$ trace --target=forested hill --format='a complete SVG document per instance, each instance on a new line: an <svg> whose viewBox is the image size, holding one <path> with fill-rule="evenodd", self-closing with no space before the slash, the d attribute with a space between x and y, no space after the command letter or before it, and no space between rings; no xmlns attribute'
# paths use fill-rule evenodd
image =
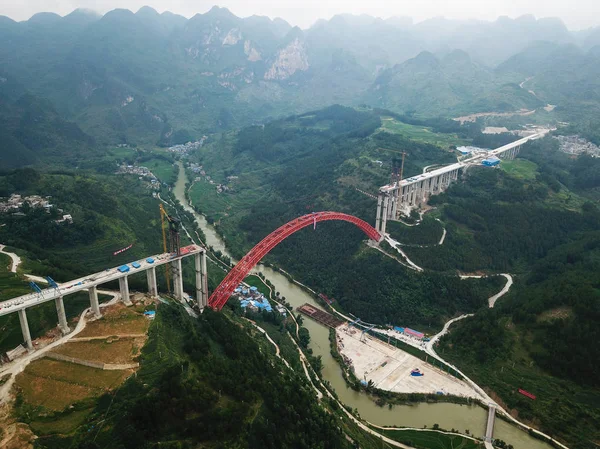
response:
<svg viewBox="0 0 600 449"><path fill-rule="evenodd" d="M584 115L565 100L574 91L585 109L596 109L600 101L595 94L597 52L582 42L558 20L524 17L477 24L440 19L414 24L363 16L339 15L303 31L282 20L256 16L239 18L225 8L215 7L190 19L145 7L136 12L118 8L102 16L78 10L63 18L55 14L37 14L27 21L17 23L7 18L0 19L0 89L6 79L15 78L34 96L48 100L64 121L74 122L100 144L178 144L207 134L269 120L337 103L352 106L364 103L422 117L452 116L482 112L508 112L523 108L540 110L546 103L559 104L551 119L582 120ZM528 60L537 41L556 46L565 63L559 66L556 77L550 69L538 74L517 62ZM532 88L519 84L533 75ZM506 60L510 70L493 70ZM571 58L571 47L582 54Z"/></svg>
<svg viewBox="0 0 600 449"><path fill-rule="evenodd" d="M512 273L515 283L508 295L498 302L493 310L481 310L475 317L459 322L441 342L440 351L481 385L486 386L521 418L539 422L542 430L558 437L577 448L589 448L589 441L599 437L596 423L600 417L598 410L600 351L591 342L600 340L597 323L600 316L600 209L598 205L600 182L600 160L584 155L574 159L559 151L557 142L552 137L526 145L516 161L502 161L499 171L482 168L470 169L464 181L454 185L444 194L432 199L448 232L444 246L405 249L412 259L426 268L448 272L499 271ZM538 396L534 402L516 392L520 387Z"/></svg>
<svg viewBox="0 0 600 449"><path fill-rule="evenodd" d="M74 434L44 436L35 443L39 448L120 449L139 449L151 447L186 448L202 447L340 449L353 447L342 431L341 417L320 405L302 370L293 372L271 353L269 348L248 335L241 323L231 322L225 314L208 309L195 320L175 306L161 305L149 332L149 340L142 350L140 370L118 389L100 398L94 411Z"/></svg>
<svg viewBox="0 0 600 449"><path fill-rule="evenodd" d="M44 164L52 166L72 166L85 159L90 157L96 150L94 139L82 131L77 124L67 121L57 112L49 101L31 94L10 76L4 77L0 76L0 164L4 170L35 164Z"/></svg>
<svg viewBox="0 0 600 449"><path fill-rule="evenodd" d="M0 175L0 197L7 197L13 194L20 194L24 197L32 195L46 196L52 205L47 211L41 207L32 207L26 201L21 210L1 212L0 242L27 251L26 269L53 277L56 281L61 282L161 251L158 205L149 192L137 178L116 175L108 176L98 176L67 172L56 174L41 173L32 169L20 169ZM55 223L64 214L72 215L73 223ZM132 250L113 257L113 252L132 244Z"/></svg>
<svg viewBox="0 0 600 449"><path fill-rule="evenodd" d="M477 311L475 318L459 323L439 349L527 420L540 420L542 429L580 447L577 434L593 434L594 409L582 411L588 397L597 398L598 352L584 343L598 340L598 250L600 161L584 155L574 159L558 150L558 142L551 137L527 145L515 161L503 161L498 169L474 167L445 193L429 200L438 209L419 226L411 228L392 222L388 230L409 245L403 250L427 271L416 274L380 253L361 245L362 233L345 223L324 223L291 236L274 249L266 260L280 265L303 282L335 299L345 310L369 322L412 325L424 330L439 329L446 319L464 312ZM239 256L279 225L299 215L316 210L341 210L373 222L377 202L355 188L372 193L386 181L399 152L406 151L405 177L420 173L425 165L456 160L450 145L483 139L474 129L452 127L447 121L425 124L382 111L333 107L222 135L200 152L198 160L214 182L229 187L220 193L205 180L196 181L190 191L191 200L211 219ZM488 311L486 298L502 288L503 278L491 277L480 282L460 281L456 272L511 273L516 281L510 293ZM536 403L515 393L520 387L539 395ZM586 416L577 425L567 426L578 412ZM448 231L443 245L438 245L443 225ZM570 367L577 367L577 376L571 375ZM500 142L486 141L492 147Z"/></svg>
<svg viewBox="0 0 600 449"><path fill-rule="evenodd" d="M384 111L358 110L335 106L223 135L198 153L198 160L213 182L227 186L227 191L217 193L216 187L204 179L195 183L189 193L192 201L225 236L234 255L239 257L278 226L300 215L319 210L332 210L350 213L373 223L377 201L355 189L376 194L377 188L388 182L393 163L399 164L401 151L407 151L404 175L409 176L422 172L422 166L457 160L451 145L470 141L467 136L435 132L442 128L465 132L456 121L432 121L429 127L400 122ZM370 322L403 323L440 329L445 319L459 312L476 310L502 284L496 279L471 282L434 274L417 275L394 260L362 245L363 233L351 225L343 223L322 223L313 231L305 230L287 239L272 251L266 260L280 264L309 285L335 298L351 312ZM410 136L419 136L420 140L410 140Z"/></svg>

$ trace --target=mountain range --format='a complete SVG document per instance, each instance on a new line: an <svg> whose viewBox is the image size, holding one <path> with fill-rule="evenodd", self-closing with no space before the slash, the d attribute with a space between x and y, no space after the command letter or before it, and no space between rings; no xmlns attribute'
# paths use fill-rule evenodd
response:
<svg viewBox="0 0 600 449"><path fill-rule="evenodd" d="M525 16L515 19L502 17L493 22L432 19L416 24L405 18L380 19L368 16L339 15L302 30L282 20L258 16L239 18L225 8L214 7L208 12L189 19L169 12L159 13L146 6L135 13L119 8L101 16L87 10L77 10L64 17L42 12L21 23L0 16L0 91L7 91L3 84L22 86L22 94L42 99L65 121L71 122L98 144L132 143L169 145L207 133L268 120L337 103L347 105L365 104L429 117L538 108L548 103L568 106L570 98L586 99L584 107L596 109L600 29L571 33L560 20ZM518 84L529 78L526 88ZM557 56L565 64L556 64Z"/></svg>

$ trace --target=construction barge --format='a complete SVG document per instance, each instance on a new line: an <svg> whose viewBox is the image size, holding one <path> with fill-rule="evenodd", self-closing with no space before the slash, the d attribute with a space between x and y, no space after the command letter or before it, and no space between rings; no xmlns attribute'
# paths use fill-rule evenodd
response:
<svg viewBox="0 0 600 449"><path fill-rule="evenodd" d="M343 324L343 321L328 313L309 304L305 304L296 309L303 314L324 325L334 329Z"/></svg>

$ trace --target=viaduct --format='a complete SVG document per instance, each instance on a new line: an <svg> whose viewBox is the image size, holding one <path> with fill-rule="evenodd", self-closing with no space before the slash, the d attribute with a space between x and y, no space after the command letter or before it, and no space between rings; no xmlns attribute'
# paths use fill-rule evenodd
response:
<svg viewBox="0 0 600 449"><path fill-rule="evenodd" d="M97 317L101 317L97 289L99 285L112 281L118 280L122 301L127 305L131 304L129 293L128 276L146 271L149 295L157 296L158 292L156 272L156 267L167 264L171 266L174 288L174 296L181 301L184 293L182 271L182 259L193 256L195 261L196 297L200 310L208 304L207 265L205 249L195 245L191 245L180 249L182 253L178 256L169 253L165 253L134 262L128 265L129 271L122 271L116 267L65 283L44 289L38 292L20 296L0 303L0 316L7 315L11 313L18 313L24 341L28 350L32 350L33 346L26 313L28 308L54 300L58 316L58 324L63 334L70 332L65 312L63 297L85 290L89 292L89 298L92 313Z"/></svg>
<svg viewBox="0 0 600 449"><path fill-rule="evenodd" d="M459 172L471 166L479 164L485 159L493 156L510 160L518 154L522 144L543 137L547 131L543 131L526 137L491 151L481 151L470 157L459 162L443 167L381 187L377 199L376 228L381 234L385 235L387 220L398 220L402 214L407 215L414 209L427 202L430 196L438 194L446 190L452 182L458 180Z"/></svg>
<svg viewBox="0 0 600 449"><path fill-rule="evenodd" d="M379 191L375 228L357 217L336 212L317 212L299 217L278 228L266 237L238 262L208 299L206 250L200 246L192 245L182 248L179 255L165 253L134 262L124 270L120 267L113 268L59 285L51 281L49 288L8 300L0 303L0 316L18 312L24 342L30 351L33 347L26 312L28 308L50 301L55 301L59 327L64 334L70 332L65 312L63 297L84 290L88 291L92 313L97 317L101 316L98 299L97 286L118 279L122 301L127 305L131 304L129 296L128 277L133 274L146 271L149 294L155 297L158 293L156 267L169 264L173 275L174 295L179 300L183 299L182 259L194 255L196 279L196 297L200 310L207 306L220 310L234 290L256 264L273 248L290 235L303 228L321 221L338 220L349 222L360 228L373 242L380 242L385 235L387 219L395 220L403 213L426 202L429 196L442 192L454 181L458 179L460 170L479 163L487 157L494 156L510 159L514 158L524 143L544 136L545 132L540 132L488 152L480 152L464 160L423 174L381 187Z"/></svg>

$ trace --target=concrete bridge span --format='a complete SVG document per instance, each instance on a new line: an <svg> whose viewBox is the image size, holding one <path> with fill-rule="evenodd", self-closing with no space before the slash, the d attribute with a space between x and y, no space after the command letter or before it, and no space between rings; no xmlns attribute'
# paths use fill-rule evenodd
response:
<svg viewBox="0 0 600 449"><path fill-rule="evenodd" d="M147 277L149 295L157 296L158 290L156 271L156 267L170 264L174 287L174 295L179 300L183 299L182 259L193 256L195 261L195 277L196 297L199 308L204 308L208 303L207 264L205 249L194 244L184 248L179 256L169 253L155 255L137 261L138 269L133 266L133 262L129 264L129 271L124 272L115 267L52 287L45 288L38 292L20 296L0 303L0 316L18 312L24 342L28 350L32 350L33 346L26 312L28 308L50 301L55 301L58 318L58 325L63 335L70 332L64 308L64 297L82 291L87 291L89 295L91 312L97 317L101 316L98 298L98 286L108 282L118 280L121 299L126 306L131 304L129 293L128 277L134 274L145 272Z"/></svg>
<svg viewBox="0 0 600 449"><path fill-rule="evenodd" d="M480 151L461 161L426 172L383 186L379 190L376 217L376 230L385 235L387 220L398 220L401 215L408 215L410 211L426 203L431 196L441 193L447 189L452 182L457 181L462 171L463 172L470 166L479 165L485 159L493 156L509 160L514 159L519 152L522 145L529 141L538 139L544 136L548 131L546 130L520 139L491 151Z"/></svg>

